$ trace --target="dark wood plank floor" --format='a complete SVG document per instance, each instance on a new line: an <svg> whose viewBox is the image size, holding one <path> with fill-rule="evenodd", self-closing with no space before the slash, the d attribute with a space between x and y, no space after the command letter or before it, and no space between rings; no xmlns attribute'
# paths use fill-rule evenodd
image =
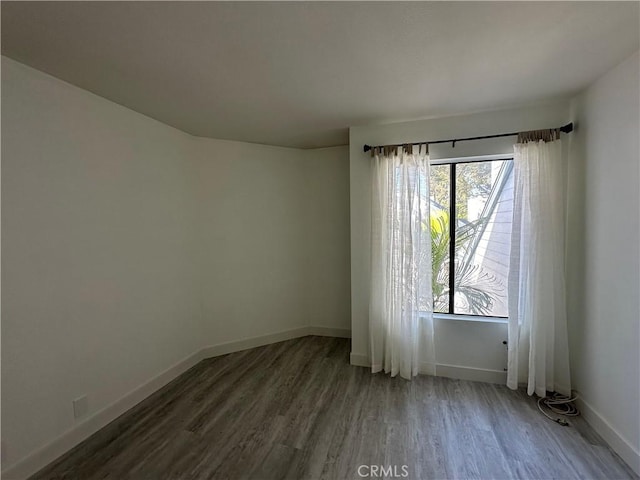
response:
<svg viewBox="0 0 640 480"><path fill-rule="evenodd" d="M423 376L409 382L348 365L349 340L323 337L307 337L205 360L35 475L34 479L308 479L357 479L359 465L394 466L399 477L406 472L414 479L551 479L638 478L579 417L571 427L563 427L544 418L538 411L534 400L522 392L514 392L503 386ZM366 466L360 473L370 474Z"/></svg>

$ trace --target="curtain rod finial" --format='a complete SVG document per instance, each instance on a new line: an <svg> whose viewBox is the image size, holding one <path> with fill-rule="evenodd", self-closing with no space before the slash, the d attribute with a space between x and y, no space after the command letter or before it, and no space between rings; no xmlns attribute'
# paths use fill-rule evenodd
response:
<svg viewBox="0 0 640 480"><path fill-rule="evenodd" d="M371 150L373 148L369 145L365 144L363 148L363 150L365 153Z"/></svg>

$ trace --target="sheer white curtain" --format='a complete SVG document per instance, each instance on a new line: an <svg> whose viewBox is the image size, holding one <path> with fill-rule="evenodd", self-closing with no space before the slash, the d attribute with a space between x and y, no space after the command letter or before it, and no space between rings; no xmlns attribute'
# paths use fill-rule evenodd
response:
<svg viewBox="0 0 640 480"><path fill-rule="evenodd" d="M514 148L514 209L512 230L509 286L508 367L507 386L515 390L519 383L526 383L528 395L546 396L546 390L571 395L565 298L564 253L565 231L565 194L564 169L561 143L557 132L547 133L552 138L536 139L536 134L528 141L520 138Z"/></svg>
<svg viewBox="0 0 640 480"><path fill-rule="evenodd" d="M429 214L429 158L427 153L413 153L410 147L399 151L374 152L372 195L372 240L370 318L372 372L384 371L408 379L420 373L435 374L435 357L433 341L432 295L431 274L431 248Z"/></svg>

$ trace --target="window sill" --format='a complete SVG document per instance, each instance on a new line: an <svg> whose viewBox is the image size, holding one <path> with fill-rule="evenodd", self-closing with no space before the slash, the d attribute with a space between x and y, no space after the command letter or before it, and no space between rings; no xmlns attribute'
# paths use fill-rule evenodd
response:
<svg viewBox="0 0 640 480"><path fill-rule="evenodd" d="M457 314L450 314L434 313L433 318L437 320L447 320L472 322L481 323L491 323L508 324L508 318L497 317L483 316L472 316Z"/></svg>

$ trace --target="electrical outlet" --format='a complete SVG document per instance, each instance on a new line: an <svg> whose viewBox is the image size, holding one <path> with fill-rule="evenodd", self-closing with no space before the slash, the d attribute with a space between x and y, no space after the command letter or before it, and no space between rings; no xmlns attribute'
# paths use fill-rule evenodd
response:
<svg viewBox="0 0 640 480"><path fill-rule="evenodd" d="M78 419L84 416L88 413L88 400L86 394L72 401L73 406L74 418Z"/></svg>

